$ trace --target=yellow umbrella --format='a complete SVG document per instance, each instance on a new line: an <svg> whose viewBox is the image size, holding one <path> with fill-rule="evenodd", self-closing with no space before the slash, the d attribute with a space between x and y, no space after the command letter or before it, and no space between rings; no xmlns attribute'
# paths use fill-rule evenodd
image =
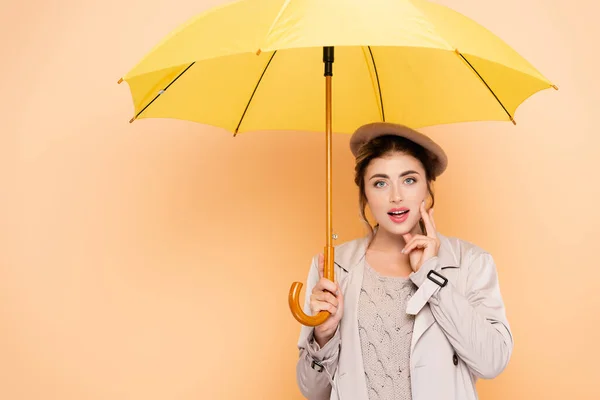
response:
<svg viewBox="0 0 600 400"><path fill-rule="evenodd" d="M505 120L514 122L515 109L534 93L554 86L528 62L500 39L470 19L446 7L423 0L240 0L207 11L191 19L168 35L118 82L126 81L130 88L136 115L131 121L142 118L171 118L188 120L220 127L237 134L257 130L294 130L321 131L325 123L326 139L326 236L324 276L334 281L332 234L332 157L331 146L333 125L337 132L349 133L362 124L377 121L399 122L416 128L430 125L479 120ZM301 324L315 326L324 322L330 313L322 312L315 316L306 316L299 304L301 282L295 282L290 290L289 303L293 315ZM335 86L331 83L335 64Z"/></svg>

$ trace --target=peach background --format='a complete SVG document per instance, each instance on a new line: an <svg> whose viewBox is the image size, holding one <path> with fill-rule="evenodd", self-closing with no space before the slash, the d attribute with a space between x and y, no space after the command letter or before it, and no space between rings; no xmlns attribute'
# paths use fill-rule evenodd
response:
<svg viewBox="0 0 600 400"><path fill-rule="evenodd" d="M321 135L298 133L254 133L235 137L220 130L182 121L142 120L128 125L132 113L128 89L115 83L150 47L179 23L219 1L38 1L2 2L0 19L2 95L2 216L0 272L0 399L300 399L295 382L296 341L299 327L286 306L289 284L305 279L311 256L324 246L324 143ZM498 379L479 383L481 399L598 399L600 314L598 244L600 222L598 180L600 141L594 126L598 110L598 6L593 2L503 1L443 0L447 4L472 17L504 38L559 86L561 91L546 91L528 100L517 112L517 127L504 123L473 123L426 130L447 149L452 164L438 186L437 224L441 232L475 241L495 255L516 345L511 365ZM347 147L348 136L335 135L334 225L342 243L364 233L356 214L356 194L352 181L352 159Z"/></svg>

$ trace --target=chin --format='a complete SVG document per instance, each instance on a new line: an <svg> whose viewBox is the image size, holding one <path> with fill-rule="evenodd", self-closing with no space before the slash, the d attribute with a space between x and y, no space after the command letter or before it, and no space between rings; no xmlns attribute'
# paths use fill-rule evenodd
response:
<svg viewBox="0 0 600 400"><path fill-rule="evenodd" d="M382 224L380 222L380 229L382 228L391 234L398 235L403 235L409 233L413 231L417 223L411 223L411 221L406 221L401 224L397 224L390 221L386 221L386 223Z"/></svg>

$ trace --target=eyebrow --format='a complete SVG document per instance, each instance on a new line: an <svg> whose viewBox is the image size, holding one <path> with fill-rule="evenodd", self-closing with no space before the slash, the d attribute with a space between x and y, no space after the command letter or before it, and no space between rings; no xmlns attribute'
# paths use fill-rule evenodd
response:
<svg viewBox="0 0 600 400"><path fill-rule="evenodd" d="M403 177L410 174L415 174L419 175L420 174L416 171L412 170L409 170L399 174L399 177ZM369 180L370 180L377 177L388 179L389 179L389 176L386 174L377 173L370 177Z"/></svg>

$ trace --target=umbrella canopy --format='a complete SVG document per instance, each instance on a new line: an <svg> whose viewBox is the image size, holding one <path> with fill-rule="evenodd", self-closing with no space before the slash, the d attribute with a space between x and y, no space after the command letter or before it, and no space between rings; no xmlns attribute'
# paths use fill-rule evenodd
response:
<svg viewBox="0 0 600 400"><path fill-rule="evenodd" d="M335 82L332 89L334 132L350 132L362 124L380 120L401 122L413 127L477 120L513 120L516 109L529 95L554 86L527 61L492 33L466 17L446 7L423 0L330 0L326 1L242 0L209 10L192 19L171 33L142 59L123 79L129 83L135 109L135 118L176 118L217 126L236 133L259 130L287 130L323 131L325 101L322 76L322 46L335 46Z"/></svg>
<svg viewBox="0 0 600 400"><path fill-rule="evenodd" d="M533 93L554 86L529 63L495 35L468 18L446 7L423 0L242 0L205 11L169 34L120 80L128 82L135 110L133 120L143 118L171 118L188 120L220 127L236 134L255 130L291 130L326 131L326 208L327 214L324 276L333 281L332 210L332 130L349 133L361 125L376 121L398 122L413 127L477 120L505 120L514 122L514 114L518 106ZM328 312L309 317L299 305L300 282L294 282L288 299L293 316L301 323L314 326L326 321Z"/></svg>

